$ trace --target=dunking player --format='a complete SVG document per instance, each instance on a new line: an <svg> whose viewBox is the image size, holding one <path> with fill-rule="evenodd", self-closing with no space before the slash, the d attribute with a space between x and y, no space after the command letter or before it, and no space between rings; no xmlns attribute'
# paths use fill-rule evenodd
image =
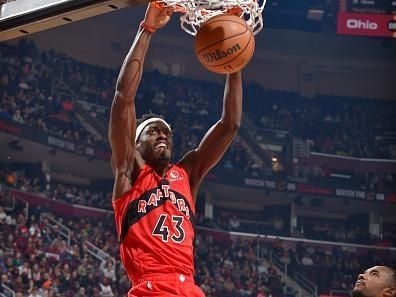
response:
<svg viewBox="0 0 396 297"><path fill-rule="evenodd" d="M394 269L387 266L376 266L366 270L364 273L359 274L357 281L354 288L352 292L352 297L396 297L396 272Z"/></svg>
<svg viewBox="0 0 396 297"><path fill-rule="evenodd" d="M134 98L143 72L143 64L149 44L156 30L164 26L170 19L172 10L159 8L155 3L150 3L136 38L122 66L118 79L110 116L109 138L112 149L112 166L115 177L113 193L113 204L117 229L121 244L120 253L123 264L134 285L127 296L185 296L192 297L205 295L194 283L193 277L194 271L193 252L195 202L199 185L206 174L220 159L233 140L241 121L242 105L242 88L240 72L227 75L226 80L221 119L208 131L197 148L189 152L176 164L170 164L172 148L172 131L169 124L163 119L159 117L146 118L137 123Z"/></svg>

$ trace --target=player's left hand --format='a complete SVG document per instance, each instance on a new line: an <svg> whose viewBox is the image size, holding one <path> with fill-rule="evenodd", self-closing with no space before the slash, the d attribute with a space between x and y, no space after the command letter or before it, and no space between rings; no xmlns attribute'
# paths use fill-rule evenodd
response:
<svg viewBox="0 0 396 297"><path fill-rule="evenodd" d="M153 1L155 2L150 2L147 8L145 16L144 23L152 28L157 29L161 28L166 25L169 21L173 12L173 9L169 7L164 7L164 4L161 2L157 2Z"/></svg>

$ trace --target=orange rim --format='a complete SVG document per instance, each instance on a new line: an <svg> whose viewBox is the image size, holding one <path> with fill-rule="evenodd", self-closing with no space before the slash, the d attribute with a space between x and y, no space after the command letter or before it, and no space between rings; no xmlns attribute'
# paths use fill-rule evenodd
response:
<svg viewBox="0 0 396 297"><path fill-rule="evenodd" d="M233 14L239 16L240 16L243 11L240 7L236 6L232 8L227 10L227 13Z"/></svg>
<svg viewBox="0 0 396 297"><path fill-rule="evenodd" d="M171 8L173 8L174 12L181 13L187 13L187 10L181 6L179 5L175 5Z"/></svg>

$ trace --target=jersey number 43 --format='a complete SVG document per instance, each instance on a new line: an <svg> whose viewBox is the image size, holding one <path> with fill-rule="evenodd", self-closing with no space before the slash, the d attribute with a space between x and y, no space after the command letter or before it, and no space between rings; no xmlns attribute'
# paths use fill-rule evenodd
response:
<svg viewBox="0 0 396 297"><path fill-rule="evenodd" d="M165 225L166 217L167 219L167 214L161 214L152 233L153 236L160 236L163 242L168 242L169 238L170 237L174 242L179 243L183 242L185 238L185 232L182 226L184 220L184 216L179 216L173 215L171 220L174 226L175 231L173 234L169 234L169 226Z"/></svg>

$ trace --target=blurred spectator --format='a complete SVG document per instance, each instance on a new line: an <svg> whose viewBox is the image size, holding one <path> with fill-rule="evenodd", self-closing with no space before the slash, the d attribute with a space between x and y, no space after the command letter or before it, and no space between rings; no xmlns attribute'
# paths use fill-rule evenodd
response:
<svg viewBox="0 0 396 297"><path fill-rule="evenodd" d="M105 134L102 139L84 128L72 111L76 102L85 102L92 117L107 123L113 88L117 76L115 70L94 66L74 60L64 54L52 51L40 52L32 41L21 40L17 46L5 44L1 45L0 52L5 71L0 80L2 87L2 102L0 112L0 117L33 127L47 133L51 133L72 141L109 150ZM311 140L315 151L326 153L369 158L391 158L390 147L384 140L383 134L395 131L396 127L393 122L395 106L393 102L377 100L362 100L351 98L320 96L314 100L305 99L293 93L267 90L255 83L251 83L245 87L249 102L245 109L257 126L275 130L285 130L295 137ZM213 97L221 98L223 90L221 84L165 75L155 71L145 73L136 98L138 115L151 111L166 114L172 124L179 132L174 140L175 145L174 158L178 159L187 151L197 146L204 133L214 122L221 111L219 102L214 104ZM284 176L286 164L275 162L273 167L261 164L252 156L242 138L240 138L235 140L217 167L212 172L256 177L271 176ZM393 185L394 176L390 174L379 175L373 174L364 178L360 185L368 190L381 191ZM305 170L303 176L313 181L322 180L327 177L324 169L317 167ZM75 193L67 193L77 200L85 200L79 194L76 198ZM356 185L356 179L363 178L356 175L350 183ZM175 104L181 112L176 115L173 111ZM256 138L260 139L260 134L257 130Z"/></svg>
<svg viewBox="0 0 396 297"><path fill-rule="evenodd" d="M110 284L110 280L106 277L104 277L101 282L100 285L100 297L113 297L114 295Z"/></svg>
<svg viewBox="0 0 396 297"><path fill-rule="evenodd" d="M362 100L358 98L352 98L328 96L318 96L313 100L302 98L298 94L289 92L267 90L255 83L250 83L248 90L252 101L248 108L249 115L255 122L258 127L275 130L287 131L293 136L298 138L312 140L313 144L312 149L317 152L364 158L380 158L391 159L390 145L386 143L384 133L395 132L396 128L392 120L395 116L395 103L380 99L370 100ZM266 101L260 100L265 97Z"/></svg>
<svg viewBox="0 0 396 297"><path fill-rule="evenodd" d="M87 297L86 292L86 291L85 287L81 287L77 290L79 291L72 296L74 297Z"/></svg>
<svg viewBox="0 0 396 297"><path fill-rule="evenodd" d="M234 215L230 218L229 222L230 230L238 230L240 226L240 222L236 215Z"/></svg>
<svg viewBox="0 0 396 297"><path fill-rule="evenodd" d="M116 280L116 275L114 266L112 261L111 260L111 259L106 260L108 261L102 261L100 267L102 271L104 276L109 280L113 281L114 283Z"/></svg>

